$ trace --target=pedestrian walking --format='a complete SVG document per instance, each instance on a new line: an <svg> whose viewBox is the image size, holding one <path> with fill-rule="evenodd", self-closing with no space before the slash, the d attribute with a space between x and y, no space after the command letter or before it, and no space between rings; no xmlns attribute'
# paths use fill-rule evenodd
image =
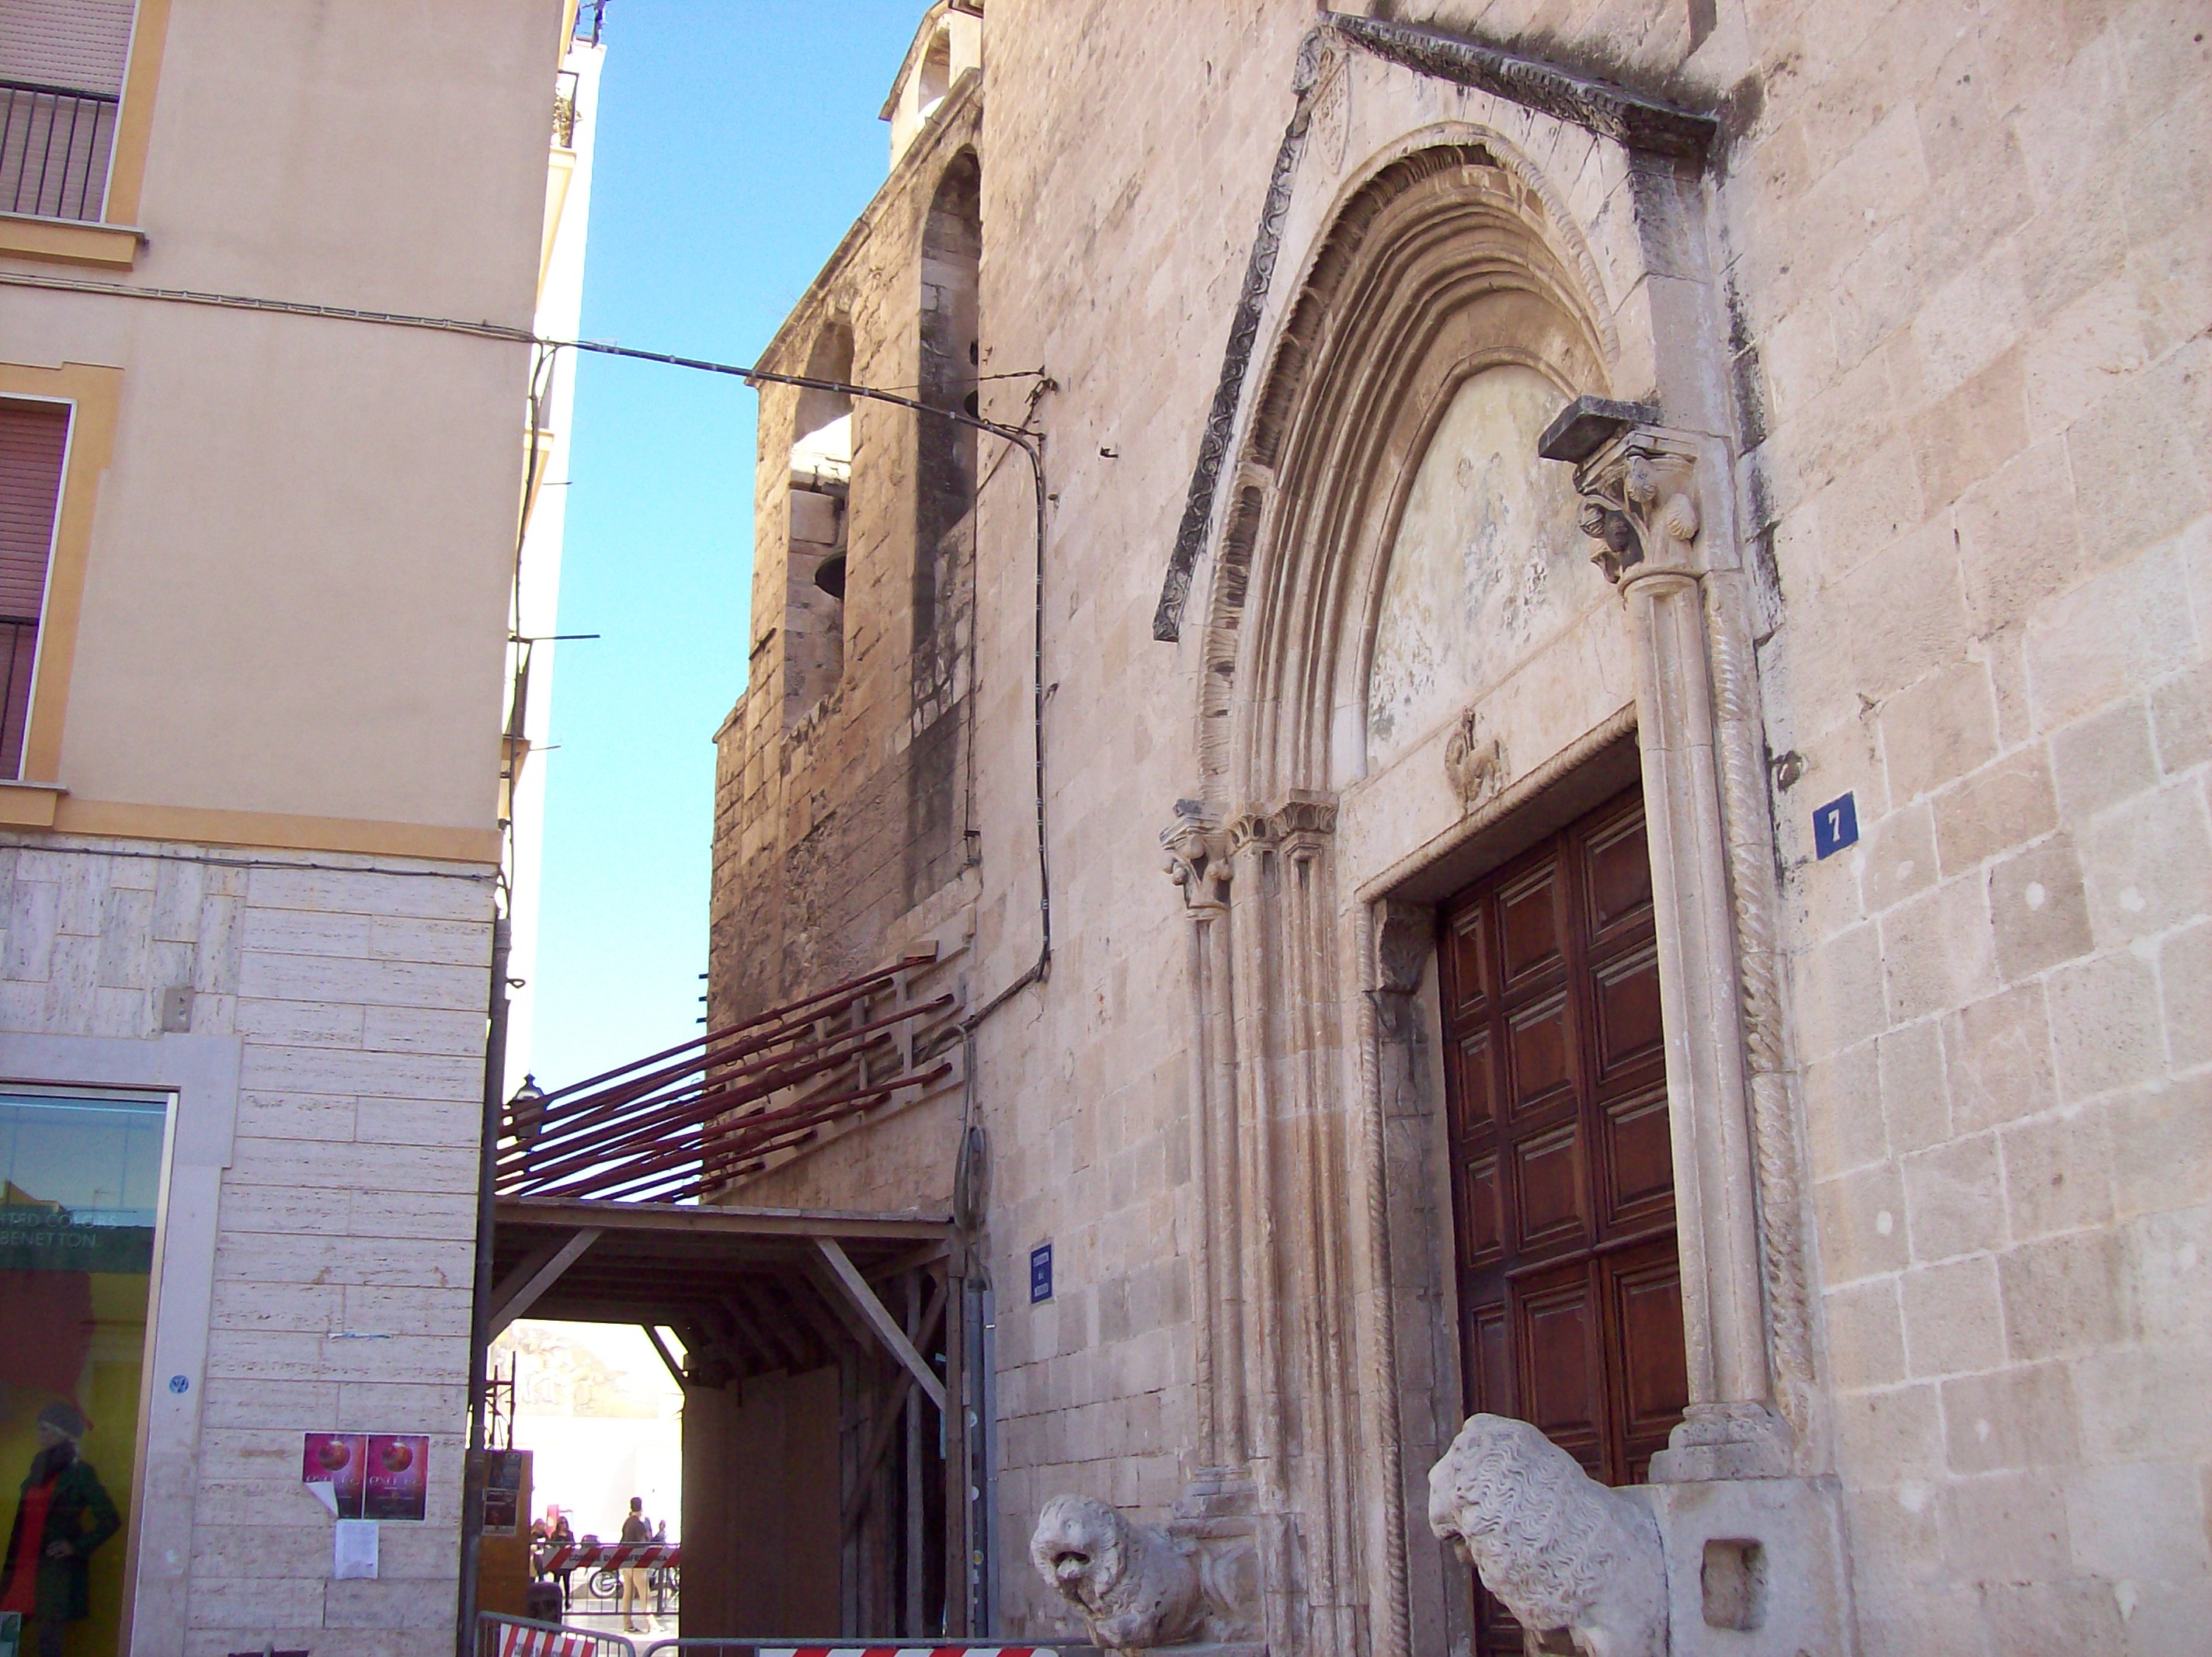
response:
<svg viewBox="0 0 2212 1657"><path fill-rule="evenodd" d="M631 1615L633 1602L650 1616L649 1567L625 1563L620 1571L620 1595L625 1631L638 1631ZM647 1545L653 1539L653 1528L642 1513L642 1497L632 1496L629 1513L623 1521L620 1541L626 1545Z"/></svg>

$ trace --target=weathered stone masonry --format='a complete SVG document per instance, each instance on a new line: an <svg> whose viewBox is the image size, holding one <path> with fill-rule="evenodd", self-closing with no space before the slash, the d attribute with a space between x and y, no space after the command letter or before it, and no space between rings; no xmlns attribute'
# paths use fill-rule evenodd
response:
<svg viewBox="0 0 2212 1657"><path fill-rule="evenodd" d="M2210 17L2181 3L1423 4L1388 9L1441 43L1363 23L1315 34L1307 7L999 3L988 19L981 179L982 364L1048 372L1048 798L1060 940L1051 976L977 1031L975 1094L992 1144L987 1253L997 1287L999 1585L1008 1632L1066 1625L1018 1549L1046 1497L1088 1493L1253 1557L1271 1650L1439 1649L1468 1633L1464 1572L1426 1532L1422 1480L1461 1413L1448 1193L1439 1183L1433 906L1599 776L1644 780L1657 874L1674 869L1669 1073L1692 1364L1710 1410L1661 1487L1671 1593L1700 1574L1675 1539L1736 1524L1846 1570L1784 1610L1828 1622L1813 1649L2185 1652L2199 1642L2212 1584L2203 1398L2212 1388L2212 562ZM1363 731L1375 612L1401 492L1462 377L1499 361L1637 410L1600 446L1530 468L1580 465L1612 571L1558 572L1523 642L1460 689L1451 716L1378 754ZM971 1005L1019 975L1036 950L1027 796L1028 506L985 459L975 515L973 868L900 935L965 936ZM926 1198L943 1156L894 1135L842 1141L782 1177L855 1204ZM808 949L880 952L906 893L818 910ZM900 468L855 456L854 525L914 521ZM1812 808L1850 792L1860 843L1816 859ZM1704 161L1657 142L1660 103L1714 120ZM740 864L726 830L723 888L763 904L778 863ZM1017 1294L1031 1246L1053 1241L1059 1288L1036 1308ZM855 786L871 767L793 767L792 793ZM895 746L911 708L895 695L849 726ZM1153 641L1170 571L1188 579L1175 643ZM985 411L1018 419L1024 385L986 382ZM1218 480L1194 538L1192 463ZM1705 1615L1676 1593L1678 1649Z"/></svg>

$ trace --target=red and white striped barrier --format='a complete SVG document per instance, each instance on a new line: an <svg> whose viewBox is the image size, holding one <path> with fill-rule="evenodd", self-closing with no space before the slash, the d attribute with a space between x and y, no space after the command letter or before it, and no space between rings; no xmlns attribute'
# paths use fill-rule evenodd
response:
<svg viewBox="0 0 2212 1657"><path fill-rule="evenodd" d="M1058 1657L1054 1648L1026 1646L990 1647L965 1643L951 1645L911 1645L760 1647L757 1657Z"/></svg>
<svg viewBox="0 0 2212 1657"><path fill-rule="evenodd" d="M643 1544L570 1545L555 1549L546 1555L538 1569L543 1572L578 1569L680 1567L680 1544Z"/></svg>
<svg viewBox="0 0 2212 1657"><path fill-rule="evenodd" d="M510 1624L502 1625L498 1657L592 1657L599 1644L590 1634L574 1630L526 1627Z"/></svg>

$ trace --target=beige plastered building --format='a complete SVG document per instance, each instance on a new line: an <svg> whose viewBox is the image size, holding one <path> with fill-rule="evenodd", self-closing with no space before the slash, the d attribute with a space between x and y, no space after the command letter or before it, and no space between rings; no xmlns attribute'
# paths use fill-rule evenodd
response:
<svg viewBox="0 0 2212 1657"><path fill-rule="evenodd" d="M0 0L0 79L46 89L11 94L0 211L0 416L58 434L42 543L8 595L31 623L0 786L0 1076L11 1096L131 1097L167 1112L135 1454L128 1420L95 1422L100 1472L124 1509L119 1639L129 1652L425 1653L453 1649L488 1005L512 773L529 746L508 703L525 456L556 435L525 433L532 317L552 258L574 130L552 134L572 5L541 0L424 8L229 0ZM375 1579L335 1581L331 1520L301 1483L305 1431L428 1435L428 1519L383 1526ZM520 341L302 313L313 306L501 325Z"/></svg>
<svg viewBox="0 0 2212 1657"><path fill-rule="evenodd" d="M1039 435L1048 479L1041 565L1027 463L1006 440L885 404L763 391L750 685L720 734L713 996L726 1018L930 945L975 1022L963 1084L823 1140L755 1176L738 1200L854 1207L973 1205L994 1313L986 1591L1010 1635L1078 1627L1025 1556L1040 1505L1062 1491L1099 1496L1197 1548L1275 1654L1518 1649L1429 1526L1427 1474L1471 1410L1528 1417L1607 1481L1635 1483L1663 1541L1674 1652L2192 1653L2212 1624L2212 13L2201 4L1741 0L1311 5L992 2L933 9L893 94L890 178L776 337L767 366L902 391ZM1053 942L1048 975L1016 989L1039 956L1038 738ZM1051 1297L1031 1299L1032 1251L1051 1244Z"/></svg>

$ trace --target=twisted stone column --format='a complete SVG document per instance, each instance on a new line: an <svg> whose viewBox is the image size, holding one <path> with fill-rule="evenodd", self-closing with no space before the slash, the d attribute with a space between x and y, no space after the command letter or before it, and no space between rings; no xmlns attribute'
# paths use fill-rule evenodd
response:
<svg viewBox="0 0 2212 1657"><path fill-rule="evenodd" d="M1808 1363L1799 1189L1786 1083L1771 862L1749 635L1725 572L1715 572L1702 540L1705 457L1697 437L1644 422L1644 410L1584 402L1556 421L1540 448L1547 458L1577 460L1583 531L1600 543L1595 559L1622 592L1636 659L1638 715L1659 950L1690 1396L1686 1418L1652 1467L1656 1480L1779 1476L1790 1471L1791 1431L1776 1409L1778 1371L1802 1373Z"/></svg>

